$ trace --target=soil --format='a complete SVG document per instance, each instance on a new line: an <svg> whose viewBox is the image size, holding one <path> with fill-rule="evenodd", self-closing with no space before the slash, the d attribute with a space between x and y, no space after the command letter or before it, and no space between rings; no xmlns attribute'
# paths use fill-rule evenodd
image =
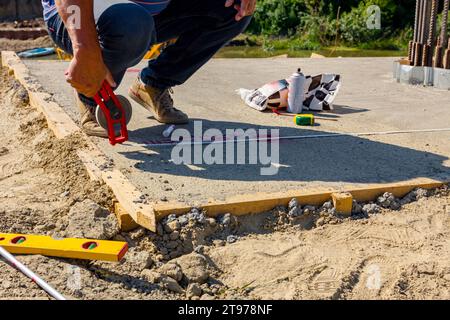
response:
<svg viewBox="0 0 450 320"><path fill-rule="evenodd" d="M431 192L417 190L402 199L395 199L387 193L370 205L356 204L352 218L340 217L329 202L318 208L291 203L289 208L279 207L270 212L238 218L227 215L211 218L196 208L182 217L170 216L159 223L157 234L140 228L129 232L119 232L111 221L112 194L104 184L91 181L75 151L84 144L81 137L74 136L58 141L47 127L44 117L29 105L27 92L2 69L0 79L0 226L0 232L69 236L79 232L93 237L127 241L130 249L121 263L62 259L39 256L17 256L18 259L67 297L75 299L450 299L450 192L447 186ZM0 299L49 299L46 293L12 267L0 259Z"/></svg>
<svg viewBox="0 0 450 320"><path fill-rule="evenodd" d="M35 18L37 19L25 20L16 21L10 22L12 21L6 21L0 22L0 29L13 29L34 28L44 28L45 24L44 19L40 18Z"/></svg>
<svg viewBox="0 0 450 320"><path fill-rule="evenodd" d="M7 36L4 38L0 37L0 51L5 50L18 52L30 49L41 47L50 47L54 46L54 44L50 37L45 35L46 36L41 36L35 39L21 40L20 39L6 38ZM22 30L26 31L28 30L45 29L45 24L43 19L31 19L33 20L28 20L9 22L0 22L0 30L12 30L18 31ZM13 35L14 33L10 33Z"/></svg>

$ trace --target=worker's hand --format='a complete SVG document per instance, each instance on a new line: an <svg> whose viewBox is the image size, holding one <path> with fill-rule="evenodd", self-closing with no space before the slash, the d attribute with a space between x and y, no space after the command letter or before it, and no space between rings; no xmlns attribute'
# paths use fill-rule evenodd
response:
<svg viewBox="0 0 450 320"><path fill-rule="evenodd" d="M230 7L233 6L238 12L235 17L237 22L243 18L243 17L252 15L255 12L257 0L239 0L241 1L235 0L226 0L225 5L226 7Z"/></svg>
<svg viewBox="0 0 450 320"><path fill-rule="evenodd" d="M88 97L94 97L100 90L105 79L113 88L117 86L110 72L104 63L100 53L95 54L86 50L78 50L74 55L69 67L65 74L67 82L80 93Z"/></svg>

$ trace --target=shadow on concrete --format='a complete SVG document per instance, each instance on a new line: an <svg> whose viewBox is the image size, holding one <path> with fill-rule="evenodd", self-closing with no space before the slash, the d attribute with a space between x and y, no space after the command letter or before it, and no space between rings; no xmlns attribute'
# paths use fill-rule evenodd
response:
<svg viewBox="0 0 450 320"><path fill-rule="evenodd" d="M146 152L121 152L125 157L138 161L138 169L146 172L170 174L176 176L197 177L205 179L228 181L256 181L301 182L314 181L356 183L379 183L394 182L421 177L442 178L450 176L450 168L444 167L443 162L448 159L440 155L375 141L360 137L347 136L343 137L280 141L279 164L278 173L274 175L261 175L261 168L269 166L242 164L216 164L210 165L198 163L194 164L195 168L185 165L177 165L171 162L171 154L173 147L157 147L147 144L163 138L161 133L168 126L164 125L158 125L130 132L130 141L140 144L144 147ZM330 133L310 130L306 127L275 127L259 126L249 123L214 121L202 120L203 132L210 128L218 128L225 134L225 129L280 129L280 136L304 136ZM177 127L187 129L193 134L193 120L187 125ZM226 151L224 146L224 160L226 155ZM151 156L147 150L152 150ZM190 148L193 156L193 147ZM248 164L248 153L246 157Z"/></svg>
<svg viewBox="0 0 450 320"><path fill-rule="evenodd" d="M336 114L343 115L349 114L360 113L369 111L368 109L362 108L351 107L346 105L336 105L332 106L334 107L331 114ZM324 113L329 115L330 115L330 113Z"/></svg>

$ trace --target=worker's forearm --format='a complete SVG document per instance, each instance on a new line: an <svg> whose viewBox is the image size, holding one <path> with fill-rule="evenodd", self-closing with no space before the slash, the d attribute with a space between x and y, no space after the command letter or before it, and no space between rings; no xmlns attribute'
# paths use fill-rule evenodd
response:
<svg viewBox="0 0 450 320"><path fill-rule="evenodd" d="M97 56L101 58L101 50L100 48L93 10L93 0L56 0L57 9L68 31L72 44L74 55L76 55L80 53L87 54L93 57Z"/></svg>

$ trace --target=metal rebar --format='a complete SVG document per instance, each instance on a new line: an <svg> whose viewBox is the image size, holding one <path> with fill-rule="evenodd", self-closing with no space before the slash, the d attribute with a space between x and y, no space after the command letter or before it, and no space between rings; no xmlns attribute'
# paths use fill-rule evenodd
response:
<svg viewBox="0 0 450 320"><path fill-rule="evenodd" d="M408 46L408 60L410 63L411 64L414 60L414 41L409 41Z"/></svg>
<svg viewBox="0 0 450 320"><path fill-rule="evenodd" d="M444 0L444 5L442 14L442 18L441 35L440 34L442 46L444 46L445 47L447 43L447 35L448 21L449 5L450 1L448 0Z"/></svg>
<svg viewBox="0 0 450 320"><path fill-rule="evenodd" d="M429 31L429 27L431 20L431 4L432 0L425 0L424 7L424 21L422 29L422 39L421 43L423 44L427 44L428 42Z"/></svg>
<svg viewBox="0 0 450 320"><path fill-rule="evenodd" d="M438 37L434 55L434 61L433 66L436 68L441 68L443 64L443 48L441 40L441 37Z"/></svg>
<svg viewBox="0 0 450 320"><path fill-rule="evenodd" d="M417 42L415 45L415 53L414 66L421 66L422 64L422 58L423 46L422 44Z"/></svg>
<svg viewBox="0 0 450 320"><path fill-rule="evenodd" d="M426 56L424 55L425 60L424 62L424 66L432 67L433 65L433 60L434 50L436 42L436 33L437 21L439 1L437 0L431 0L430 17L429 31L428 36L427 45L427 49L426 49L428 52Z"/></svg>
<svg viewBox="0 0 450 320"><path fill-rule="evenodd" d="M415 58L416 52L416 44L418 40L418 32L419 22L420 0L416 0L415 15L414 28L413 33L414 31L413 40L409 42L408 51L408 61L409 59L411 65L414 65Z"/></svg>
<svg viewBox="0 0 450 320"><path fill-rule="evenodd" d="M422 66L427 67L431 66L430 65L429 62L432 55L431 48L428 44L424 44L426 45L423 45L422 65Z"/></svg>
<svg viewBox="0 0 450 320"><path fill-rule="evenodd" d="M439 1L437 0L432 0L431 6L430 25L429 31L428 40L427 44L431 46L432 47L435 45L436 41L436 33L437 21L438 11Z"/></svg>
<svg viewBox="0 0 450 320"><path fill-rule="evenodd" d="M418 40L418 34L419 20L420 2L421 2L420 0L416 0L415 18L414 27L414 33L413 42L417 42Z"/></svg>
<svg viewBox="0 0 450 320"><path fill-rule="evenodd" d="M429 27L431 22L431 7L432 0L425 0L424 5L424 16L422 30L422 39L421 43L423 44L422 58L422 62L421 65L424 66L428 66L429 57L430 53L430 48L428 44L429 31Z"/></svg>
<svg viewBox="0 0 450 320"><path fill-rule="evenodd" d="M446 69L450 69L450 42L449 40L449 44L446 50L445 51L443 59L443 68Z"/></svg>
<svg viewBox="0 0 450 320"><path fill-rule="evenodd" d="M445 51L447 46L447 26L446 28L448 21L448 12L449 0L444 0L444 5L442 13L442 19L441 30L440 34L437 38L437 42L436 47L434 54L434 61L433 66L436 68L442 68L444 64L443 60Z"/></svg>
<svg viewBox="0 0 450 320"><path fill-rule="evenodd" d="M422 28L424 16L424 4L425 0L419 0L419 8L418 21L416 43L421 43L422 41Z"/></svg>

